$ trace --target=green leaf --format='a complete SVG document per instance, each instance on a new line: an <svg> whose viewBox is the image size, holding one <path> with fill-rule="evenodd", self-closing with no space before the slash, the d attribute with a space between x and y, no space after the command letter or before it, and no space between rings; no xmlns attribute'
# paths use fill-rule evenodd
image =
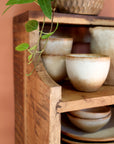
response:
<svg viewBox="0 0 114 144"><path fill-rule="evenodd" d="M10 0L5 4L7 5L20 4L31 3L35 1L36 0Z"/></svg>
<svg viewBox="0 0 114 144"><path fill-rule="evenodd" d="M35 45L28 50L32 50L31 51L36 49L37 47L37 45Z"/></svg>
<svg viewBox="0 0 114 144"><path fill-rule="evenodd" d="M3 11L2 15L4 15L7 11L8 10L14 5L10 5Z"/></svg>
<svg viewBox="0 0 114 144"><path fill-rule="evenodd" d="M28 61L30 61L31 60L33 55L32 54L28 56Z"/></svg>
<svg viewBox="0 0 114 144"><path fill-rule="evenodd" d="M51 0L38 0L38 2L42 10L46 17L47 16L50 20L52 16L52 9L51 4Z"/></svg>
<svg viewBox="0 0 114 144"><path fill-rule="evenodd" d="M34 20L31 20L29 21L25 24L25 28L27 32L30 32L36 30L38 27L38 21Z"/></svg>
<svg viewBox="0 0 114 144"><path fill-rule="evenodd" d="M29 48L29 44L25 43L21 43L23 44L19 44L15 49L17 51L23 51Z"/></svg>
<svg viewBox="0 0 114 144"><path fill-rule="evenodd" d="M42 36L41 39L47 39L48 38L55 33L55 32L58 28L58 24L59 26L58 22L54 31L50 33L48 33Z"/></svg>

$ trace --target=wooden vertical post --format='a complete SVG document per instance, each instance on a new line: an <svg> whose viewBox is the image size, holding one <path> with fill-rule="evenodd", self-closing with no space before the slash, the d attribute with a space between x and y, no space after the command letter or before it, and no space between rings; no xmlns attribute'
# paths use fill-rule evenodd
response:
<svg viewBox="0 0 114 144"><path fill-rule="evenodd" d="M56 106L59 101L61 98L61 87L54 82L49 76L45 70L43 66L42 62L39 63L36 70L35 70L31 76L27 77L26 74L27 73L31 72L33 68L33 65L27 65L27 52L16 52L14 49L14 70L15 92L15 129L15 140L16 144L59 144L60 142L60 133L61 129L60 124L60 116L61 115L56 112ZM14 18L14 47L19 44L23 42L27 42L28 43L32 46L36 43L38 34L38 31L34 31L29 34L25 31L24 25L29 19L29 12L27 12L22 15L18 16Z"/></svg>

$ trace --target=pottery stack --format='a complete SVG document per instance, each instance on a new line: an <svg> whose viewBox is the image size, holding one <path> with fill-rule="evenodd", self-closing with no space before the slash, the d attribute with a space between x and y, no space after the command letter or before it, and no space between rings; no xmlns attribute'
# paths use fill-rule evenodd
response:
<svg viewBox="0 0 114 144"><path fill-rule="evenodd" d="M106 106L105 107L101 107L95 108L87 109L76 111L74 111L67 113L67 115L72 124L84 131L89 132L95 132L99 130L106 125L109 121L111 117L111 111L110 107Z"/></svg>
<svg viewBox="0 0 114 144"><path fill-rule="evenodd" d="M41 50L45 49L44 50L44 51L42 55L42 60L46 69L48 73L52 78L54 81L58 82L62 80L67 77L66 70L66 66L65 61L66 55L71 53L72 48L73 40L72 38L65 38L55 37L51 37L53 38L49 38L47 42L47 40L41 40L40 45Z"/></svg>

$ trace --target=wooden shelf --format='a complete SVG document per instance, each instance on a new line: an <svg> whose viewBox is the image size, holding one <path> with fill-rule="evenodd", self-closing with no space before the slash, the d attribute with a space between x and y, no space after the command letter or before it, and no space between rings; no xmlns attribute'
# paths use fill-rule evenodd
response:
<svg viewBox="0 0 114 144"><path fill-rule="evenodd" d="M66 24L79 25L92 25L96 26L94 25L99 26L114 26L114 18L105 17L93 16L82 15L72 14L59 13L55 13L53 22L55 23L59 22L58 23ZM30 20L34 19L40 21L38 22L43 22L43 16L44 16L42 12L36 11L29 11L23 14L18 16L18 21L19 19L21 23L24 19L25 21L25 16L30 18L28 19ZM46 17L45 22L49 23L52 21Z"/></svg>
<svg viewBox="0 0 114 144"><path fill-rule="evenodd" d="M72 87L70 83L69 84L67 83L68 84L63 83L64 87L63 85L62 94L62 99L60 103L58 104L57 109L58 112L61 113L70 111L83 109L88 108L97 107L106 105L110 105L114 104L114 86L102 86L98 91L94 92L88 93L77 91Z"/></svg>
<svg viewBox="0 0 114 144"><path fill-rule="evenodd" d="M14 91L15 99L15 144L30 144L34 143L43 144L60 144L61 134L61 119L60 121L61 113L81 109L106 105L114 104L114 87L104 86L97 92L89 93L80 92L73 89L69 83L67 84L62 83L62 86L59 85L52 80L45 69L41 61L39 62L37 67L30 77L26 77L26 73L30 73L34 68L32 64L28 65L27 59L28 55L27 51L21 52L21 53L14 50L14 83L15 87ZM76 31L79 38L79 31L81 36L79 39L79 43L81 38L83 41L86 35L88 38L88 28L92 26L114 26L114 18L108 18L92 16L87 16L71 14L67 14L55 13L54 23L60 22L60 32L65 27L64 31L72 34L73 38L76 39L75 35ZM34 11L29 11L15 17L13 21L13 29L14 43L14 47L21 43L29 43L30 47L34 46L37 43L39 34L39 29L32 32L28 33L25 30L25 23L29 20L35 19L39 21L39 27L40 29L40 22L43 23L43 13ZM46 18L46 23L50 23L50 19ZM79 27L84 27L83 31L80 30ZM69 31L66 31L67 27L70 27Z"/></svg>

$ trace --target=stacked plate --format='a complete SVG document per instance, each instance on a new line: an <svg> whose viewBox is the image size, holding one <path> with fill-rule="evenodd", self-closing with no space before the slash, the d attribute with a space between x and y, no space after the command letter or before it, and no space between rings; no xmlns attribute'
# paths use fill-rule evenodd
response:
<svg viewBox="0 0 114 144"><path fill-rule="evenodd" d="M105 143L111 144L113 143L114 144L114 107L112 107L112 115L111 119L107 125L105 127L98 131L93 133L90 133L82 131L74 126L69 120L65 114L62 115L62 144L66 143L69 144L87 144L85 143L92 144L101 144L99 143L107 144Z"/></svg>

